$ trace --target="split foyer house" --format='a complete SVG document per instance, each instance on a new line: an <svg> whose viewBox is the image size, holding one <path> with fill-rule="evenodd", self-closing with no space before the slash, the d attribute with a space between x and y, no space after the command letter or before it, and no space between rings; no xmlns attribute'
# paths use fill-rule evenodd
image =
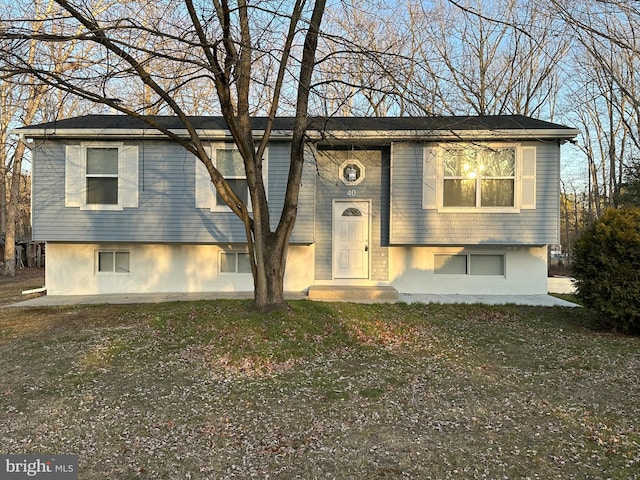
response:
<svg viewBox="0 0 640 480"><path fill-rule="evenodd" d="M362 118L314 118L310 124L296 225L291 238L285 281L286 291L306 291L310 286L331 285L391 286L403 293L518 294L547 294L547 246L559 243L559 209L560 145L579 134L575 129L523 116L478 117ZM48 295L158 292L253 291L243 224L218 197L202 164L190 153L138 119L116 115L91 115L17 129L32 147L32 205L33 239L47 243L46 287ZM248 198L242 161L221 116L192 118L218 169L241 197ZM292 118L278 118L265 156L264 178L274 227L282 207L288 171ZM155 118L179 135L187 133L176 117ZM256 139L263 131L265 119L254 118Z"/></svg>

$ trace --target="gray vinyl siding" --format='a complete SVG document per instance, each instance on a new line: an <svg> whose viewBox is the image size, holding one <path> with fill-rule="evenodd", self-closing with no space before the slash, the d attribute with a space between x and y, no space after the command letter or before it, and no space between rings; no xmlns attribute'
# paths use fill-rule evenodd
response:
<svg viewBox="0 0 640 480"><path fill-rule="evenodd" d="M232 212L213 212L195 207L195 158L178 145L166 141L124 142L139 146L138 166L139 170L139 208L125 208L121 211L96 211L65 207L65 145L71 142L49 140L38 144L33 154L33 239L47 241L98 242L192 243L196 244L219 243L246 243L243 225ZM276 144L269 147L269 170L269 200L275 225L282 208L283 190L286 185L286 173L289 161L287 144ZM297 225L292 236L292 243L311 243L313 239L313 205L300 209ZM313 196L312 185L309 192L301 188L301 198L307 200Z"/></svg>
<svg viewBox="0 0 640 480"><path fill-rule="evenodd" d="M309 244L314 241L315 227L315 196L315 165L313 155L306 153L305 158L298 201L298 208L295 227L292 236L292 243L305 243ZM290 160L290 143L272 143L269 147L269 174L268 183L269 195L268 200L271 213L271 228L276 229L284 203Z"/></svg>
<svg viewBox="0 0 640 480"><path fill-rule="evenodd" d="M536 208L531 210L521 209L519 213L446 213L433 209L422 209L423 177L423 144L417 143L394 144L392 152L391 185L391 232L390 243L400 245L469 245L473 244L502 245L540 245L558 243L559 231L559 149L557 142L526 142L522 146L536 146Z"/></svg>
<svg viewBox="0 0 640 480"><path fill-rule="evenodd" d="M315 274L317 280L332 280L333 228L333 200L371 200L370 225L371 232L370 247L370 276L372 280L388 281L388 267L389 217L389 199L388 195L389 181L389 153L387 149L382 150L370 150L365 157L356 157L365 165L365 179L358 186L347 186L339 179L339 165L348 158L349 153L345 151L326 151L318 155L316 186L316 223ZM355 190L357 194L354 198L347 195L347 190Z"/></svg>

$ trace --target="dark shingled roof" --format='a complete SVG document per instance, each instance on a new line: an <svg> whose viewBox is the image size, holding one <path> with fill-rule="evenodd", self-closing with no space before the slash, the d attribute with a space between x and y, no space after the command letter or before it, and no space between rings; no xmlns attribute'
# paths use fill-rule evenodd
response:
<svg viewBox="0 0 640 480"><path fill-rule="evenodd" d="M498 116L444 116L408 117L311 117L310 130L373 131L453 131L476 130L573 130L565 126L520 115L502 115ZM22 129L32 132L36 130L79 129L119 129L126 130L149 129L149 125L140 119L124 115L86 115L17 129L18 133ZM190 117L196 129L215 130L227 130L227 126L223 118L219 116ZM152 116L151 118L160 125L173 129L184 129L182 122L176 116ZM273 130L290 130L293 124L293 117L277 117L274 123ZM266 123L266 117L253 117L253 126L254 130L263 130Z"/></svg>

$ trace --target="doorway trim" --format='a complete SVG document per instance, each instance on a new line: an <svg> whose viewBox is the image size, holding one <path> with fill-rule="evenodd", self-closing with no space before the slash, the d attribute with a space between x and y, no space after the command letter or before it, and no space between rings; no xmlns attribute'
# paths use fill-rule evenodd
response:
<svg viewBox="0 0 640 480"><path fill-rule="evenodd" d="M371 200L354 200L334 199L332 213L332 279L365 280L370 279L371 265ZM347 215L343 218L363 219L364 223L361 230L356 229L347 234L354 234L360 238L356 238L354 249L346 251L342 248L347 242L338 235L346 233L340 230L338 222L346 211L351 209L353 213L359 212L362 214L354 216ZM345 271L344 267L340 264L341 260L348 265L349 271ZM362 256L357 256L358 252L362 252Z"/></svg>

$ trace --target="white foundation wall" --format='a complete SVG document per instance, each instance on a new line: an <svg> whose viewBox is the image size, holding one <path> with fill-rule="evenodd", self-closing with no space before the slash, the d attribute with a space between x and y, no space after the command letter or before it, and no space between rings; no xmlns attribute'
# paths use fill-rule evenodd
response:
<svg viewBox="0 0 640 480"><path fill-rule="evenodd" d="M424 293L431 294L524 295L547 294L547 247L505 246L441 247L411 247L390 247L389 257L390 271L390 284L401 293L414 294ZM436 254L501 254L505 256L505 267L504 275L488 275L434 274L434 258Z"/></svg>
<svg viewBox="0 0 640 480"><path fill-rule="evenodd" d="M125 293L207 292L211 291L230 292L253 292L253 282L251 274L220 273L219 262L220 252L231 251L214 245L124 244L76 244L48 243L46 248L47 262L45 272L45 283L48 295L79 295ZM290 246L288 256L287 273L285 277L285 291L302 291L313 283L314 246ZM130 252L130 273L105 273L97 271L97 254L98 250L117 250Z"/></svg>

